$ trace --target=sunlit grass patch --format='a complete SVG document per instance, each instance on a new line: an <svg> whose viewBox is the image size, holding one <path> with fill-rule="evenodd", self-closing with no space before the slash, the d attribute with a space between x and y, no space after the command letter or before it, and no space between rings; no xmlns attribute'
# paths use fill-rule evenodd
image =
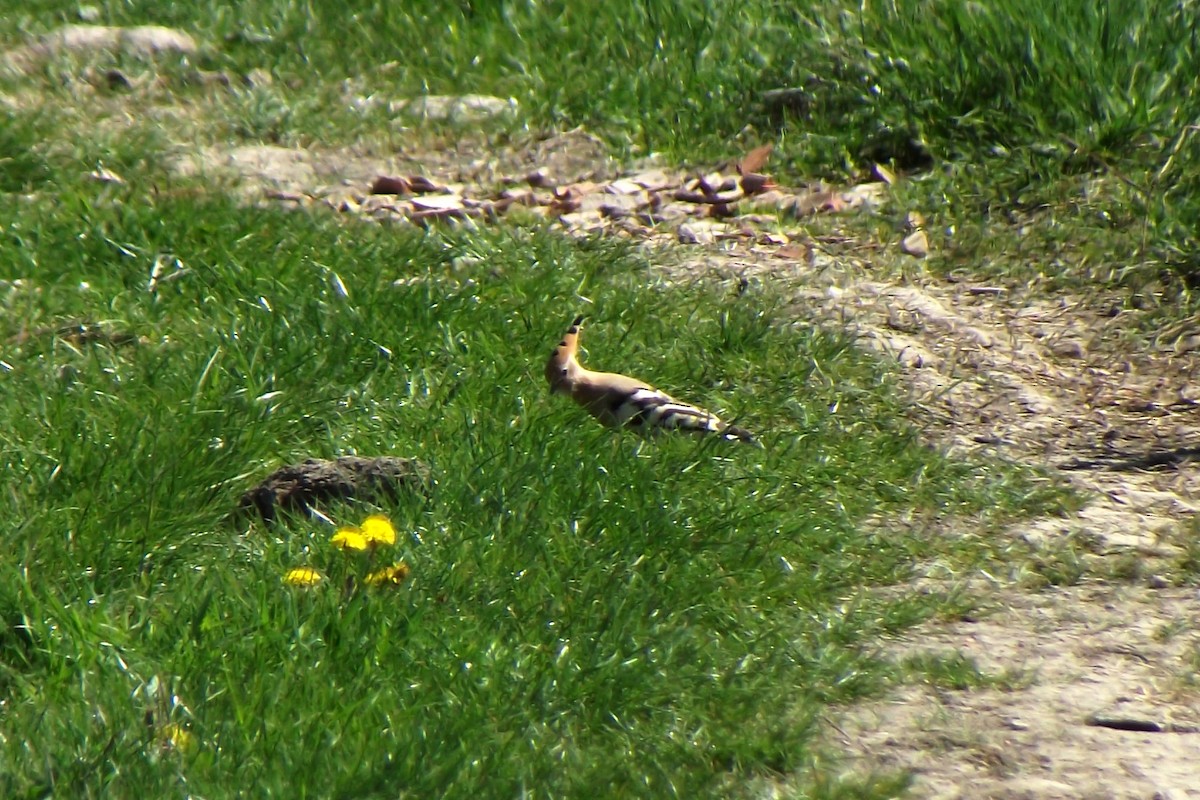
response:
<svg viewBox="0 0 1200 800"><path fill-rule="evenodd" d="M753 796L780 784L808 797L893 797L905 790L906 775L848 778L810 748L824 711L908 680L959 690L1007 683L955 655L887 663L877 643L925 620L962 613L966 599L910 592L909 582L934 564L948 582L997 565L1033 588L1076 583L1090 574L1088 543L1071 538L1043 553L995 535L1008 520L1070 506L1054 479L995 461L961 461L927 447L907 424L903 388L847 336L788 318L774 287L672 286L645 270L645 253L616 242L559 238L530 214L517 229L417 231L239 206L210 175L184 179L167 168L183 150L267 144L389 156L448 150L466 133L479 153L582 124L622 157L651 155L706 168L773 141L772 174L787 186L813 177L857 182L879 161L902 175L879 215L787 222L811 234L847 228L886 242L911 209L929 217L933 271L968 268L1053 289L1126 281L1158 304L1173 276L1195 277L1196 51L1188 9L1162 0L1056 9L1039 2L794 5L687 1L667 7L552 3L324 3L95 3L101 24L176 24L204 43L195 59L87 55L0 77L0 454L7 475L0 564L0 796L345 796ZM546 395L539 367L567 321L587 312L598 365L628 370L762 432L763 451L743 452L685 438L641 439L607 431ZM238 494L281 463L347 454L416 456L433 467L430 500L328 509L343 529L296 517L269 525L230 516ZM516 100L512 113L476 124L418 122L392 110L392 100L472 91ZM0 4L0 39L9 47L82 15L77 1ZM1195 583L1200 558L1187 529L1167 580ZM773 108L762 91L788 86L797 104ZM198 68L232 82L195 82Z"/></svg>
<svg viewBox="0 0 1200 800"><path fill-rule="evenodd" d="M322 795L443 794L590 796L599 785L624 795L737 793L757 777L805 772L814 722L824 706L881 691L894 669L870 656L867 642L938 613L937 599L871 592L869 587L905 585L917 564L936 555L969 565L976 555L941 536L880 529L878 520L907 509L1001 521L1058 502L1048 486L1000 462L961 464L926 447L905 423L893 380L842 336L773 315L780 302L766 289L739 295L715 285L676 289L651 280L637 251L615 242L567 240L546 231L416 232L239 206L232 201L160 197L140 203L90 203L79 193L64 203L34 202L9 224L0 258L4 305L51 333L60 319L115 321L139 343L126 347L100 337L66 346L53 335L27 337L6 349L0 449L13 482L11 513L1 522L11 558L0 564L0 614L11 626L2 667L12 700L1 728L0 769L19 792L50 784L72 793L162 793L183 775L199 795L228 796L239 785ZM607 430L548 397L540 369L563 324L586 309L606 366L629 367L762 430L765 448L747 453L688 438L643 439ZM401 498L377 511L342 505L326 510L346 531L301 517L254 525L230 514L244 488L281 463L350 453L417 456L433 470L429 501ZM162 759L167 728L146 729L146 708L129 697L153 675L188 705L181 722L197 746ZM176 278L149 290L149 276L163 257L181 265ZM123 765L114 775L69 767L107 758Z"/></svg>
<svg viewBox="0 0 1200 800"><path fill-rule="evenodd" d="M963 263L1015 280L1114 281L1141 291L1162 281L1178 291L1197 276L1195 187L1200 170L1200 141L1194 133L1199 101L1191 85L1200 65L1194 14L1167 0L1050 8L1036 0L988 4L934 1L902 5L841 2L803 8L762 0L731 4L702 0L630 7L552 2L358 4L351 13L337 3L245 3L235 15L211 3L170 6L138 0L95 4L101 25L175 25L201 42L197 54L143 59L101 53L55 63L0 83L53 120L70 142L65 157L127 169L149 167L180 145L221 147L263 143L290 147L366 149L380 156L447 149L466 136L483 152L541 132L582 127L601 136L621 158L656 154L705 168L735 159L763 141L776 145L770 169L786 186L821 176L837 182L862 180L878 162L902 176L902 203L883 213L896 225L913 206L928 218L937 263L954 269ZM405 102L430 95L486 94L514 104L504 115L467 123L413 118L399 110ZM17 46L64 23L79 22L79 4L58 1L13 5L0 19L0 39ZM44 148L13 155L10 182L44 176ZM138 79L131 89L90 85L112 67ZM195 81L198 72L223 75L224 82ZM772 90L785 90L786 104L769 100Z"/></svg>

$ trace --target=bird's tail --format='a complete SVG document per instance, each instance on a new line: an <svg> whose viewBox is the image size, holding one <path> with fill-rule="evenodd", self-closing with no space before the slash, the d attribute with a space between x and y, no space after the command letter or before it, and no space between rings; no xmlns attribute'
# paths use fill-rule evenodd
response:
<svg viewBox="0 0 1200 800"><path fill-rule="evenodd" d="M749 431L743 428L733 425L726 425L720 432L723 437L731 440L735 439L749 444L753 444L757 445L761 444L755 436Z"/></svg>

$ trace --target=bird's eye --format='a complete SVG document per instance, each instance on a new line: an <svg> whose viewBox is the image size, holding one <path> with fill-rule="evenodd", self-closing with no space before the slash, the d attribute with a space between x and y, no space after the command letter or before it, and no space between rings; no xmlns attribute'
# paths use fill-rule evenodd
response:
<svg viewBox="0 0 1200 800"><path fill-rule="evenodd" d="M568 369L564 367L564 368L561 369L560 374L565 377L568 373Z"/></svg>

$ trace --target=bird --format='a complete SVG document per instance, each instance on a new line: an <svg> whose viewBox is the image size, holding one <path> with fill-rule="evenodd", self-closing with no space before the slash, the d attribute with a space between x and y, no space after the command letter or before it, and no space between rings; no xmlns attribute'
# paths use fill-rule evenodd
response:
<svg viewBox="0 0 1200 800"><path fill-rule="evenodd" d="M584 317L578 316L554 349L544 371L552 394L566 394L604 425L617 428L627 427L644 434L665 430L677 430L700 434L715 434L727 439L757 444L756 438L747 430L724 422L711 412L676 399L645 382L621 374L592 371L581 365L577 359L581 327Z"/></svg>

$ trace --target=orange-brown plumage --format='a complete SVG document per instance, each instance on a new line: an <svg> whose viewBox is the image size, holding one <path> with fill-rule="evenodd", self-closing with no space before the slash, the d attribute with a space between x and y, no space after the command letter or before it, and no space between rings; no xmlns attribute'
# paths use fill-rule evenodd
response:
<svg viewBox="0 0 1200 800"><path fill-rule="evenodd" d="M554 350L544 370L552 394L567 394L603 424L614 427L627 426L646 432L657 429L677 429L700 433L716 433L726 438L755 442L754 437L746 430L724 423L714 414L677 400L646 383L624 375L588 370L579 363L577 357L582 316L576 318Z"/></svg>

